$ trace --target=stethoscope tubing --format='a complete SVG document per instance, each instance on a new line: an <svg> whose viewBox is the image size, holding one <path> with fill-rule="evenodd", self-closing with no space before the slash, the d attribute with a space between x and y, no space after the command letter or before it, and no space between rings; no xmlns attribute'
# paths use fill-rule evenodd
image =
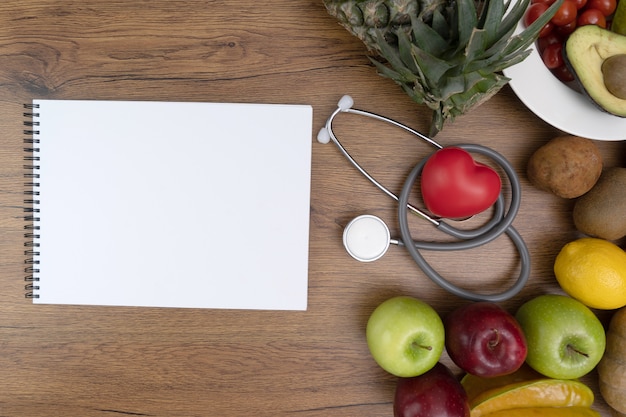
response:
<svg viewBox="0 0 626 417"><path fill-rule="evenodd" d="M398 205L399 228L402 239L397 242L411 242L411 244L403 244L413 259L427 276L445 290L457 296L474 301L481 301L500 302L511 298L520 292L526 284L530 275L531 264L529 251L522 237L512 224L521 204L521 186L513 167L504 157L492 149L477 144L463 144L458 146L470 152L480 153L493 159L500 165L507 175L511 188L511 200L508 212L503 214L503 197L501 192L495 205L495 211L490 221L482 227L472 230L462 230L455 228L444 222L439 222L437 228L447 234L464 240L448 243L417 241L413 239L408 223L408 211L406 207L413 186L421 172L427 158L414 167L407 177L399 196ZM503 292L492 294L481 294L470 291L455 285L438 273L426 260L420 253L418 249L438 251L466 250L487 244L502 235L506 234L514 244L520 256L520 272L517 279L513 285Z"/></svg>
<svg viewBox="0 0 626 417"><path fill-rule="evenodd" d="M351 108L343 109L339 106L330 116L327 121L325 127L325 131L333 142L344 156L351 164L356 169L376 187L388 196L396 201L399 200L398 196L385 187L365 170L350 154L335 135L331 125L338 113L350 113L367 117L392 124L419 137L441 150L441 145L417 131L394 120L377 114L356 109ZM407 204L408 209L424 219L429 221L435 225L440 223L431 216L413 205Z"/></svg>
<svg viewBox="0 0 626 417"><path fill-rule="evenodd" d="M521 202L521 186L514 169L502 155L490 148L475 144L454 145L469 152L482 154L496 161L506 174L511 187L511 199L508 211L504 213L504 198L501 192L494 206L494 212L490 221L481 227L470 230L456 228L442 220L435 226L441 231L451 236L462 240L458 242L438 242L414 241L414 246L421 249L444 251L464 250L474 248L488 243L500 236L512 223L519 209ZM414 167L407 177L398 200L399 205L404 201L408 201L412 186L420 175L428 158L428 156Z"/></svg>
<svg viewBox="0 0 626 417"><path fill-rule="evenodd" d="M419 162L410 172L398 196L385 187L366 171L349 153L334 134L332 126L335 117L340 113L350 113L368 117L394 125L418 137L438 149L444 148L439 143L415 130L392 119L374 113L352 108L352 99L345 95L339 102L337 107L327 120L325 126L318 135L318 140L324 143L331 139L350 164L379 189L398 203L399 226L401 239L391 239L390 242L405 247L413 259L427 276L443 289L455 295L469 300L499 302L511 298L521 291L529 279L531 265L529 251L522 237L512 225L521 203L521 186L515 170L506 158L491 148L476 144L468 144L454 145L472 153L479 153L495 161L503 170L511 187L511 196L508 210L505 210L504 198L501 191L494 205L491 219L480 227L471 230L459 229L440 219L436 218L413 206L408 202L414 183L420 175L428 157ZM480 294L459 287L443 277L421 255L420 250L441 251L454 251L471 249L487 244L502 235L506 234L512 241L520 256L520 272L514 284L505 291L494 294ZM461 240L453 242L422 241L413 239L408 224L408 215L409 211L429 221L444 233Z"/></svg>

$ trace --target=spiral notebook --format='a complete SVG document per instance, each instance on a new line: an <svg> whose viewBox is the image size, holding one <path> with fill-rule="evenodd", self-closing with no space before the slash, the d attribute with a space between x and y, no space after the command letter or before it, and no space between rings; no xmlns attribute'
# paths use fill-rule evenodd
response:
<svg viewBox="0 0 626 417"><path fill-rule="evenodd" d="M52 304L279 310L307 310L312 108L306 105L121 101L36 100L25 106L26 232L26 296L37 304Z"/></svg>

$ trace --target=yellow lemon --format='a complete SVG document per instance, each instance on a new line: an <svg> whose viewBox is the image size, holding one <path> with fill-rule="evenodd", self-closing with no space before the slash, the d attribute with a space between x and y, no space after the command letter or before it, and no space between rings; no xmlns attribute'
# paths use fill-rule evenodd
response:
<svg viewBox="0 0 626 417"><path fill-rule="evenodd" d="M557 256L554 265L554 273L562 289L572 297L580 301L589 307L600 309L616 309L626 305L626 252L612 242L597 238L580 238L565 245Z"/></svg>

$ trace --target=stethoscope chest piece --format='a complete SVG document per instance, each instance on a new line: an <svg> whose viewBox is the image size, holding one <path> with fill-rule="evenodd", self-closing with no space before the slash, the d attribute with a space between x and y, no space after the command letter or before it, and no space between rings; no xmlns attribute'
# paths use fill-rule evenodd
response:
<svg viewBox="0 0 626 417"><path fill-rule="evenodd" d="M390 232L384 221L375 216L366 214L357 217L350 221L344 229L343 236L343 244L348 253L355 259L362 262L372 262L382 257L386 252L390 245Z"/></svg>

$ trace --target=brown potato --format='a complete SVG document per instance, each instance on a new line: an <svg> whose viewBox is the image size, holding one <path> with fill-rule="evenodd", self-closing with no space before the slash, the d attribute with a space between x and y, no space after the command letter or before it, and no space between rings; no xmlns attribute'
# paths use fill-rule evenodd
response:
<svg viewBox="0 0 626 417"><path fill-rule="evenodd" d="M530 182L536 187L542 190L547 191L564 198L575 198L581 196L591 189L598 179L602 171L602 158L598 149L592 140L576 136L565 135L554 138L544 145L537 149L528 162L527 169L527 175Z"/></svg>

